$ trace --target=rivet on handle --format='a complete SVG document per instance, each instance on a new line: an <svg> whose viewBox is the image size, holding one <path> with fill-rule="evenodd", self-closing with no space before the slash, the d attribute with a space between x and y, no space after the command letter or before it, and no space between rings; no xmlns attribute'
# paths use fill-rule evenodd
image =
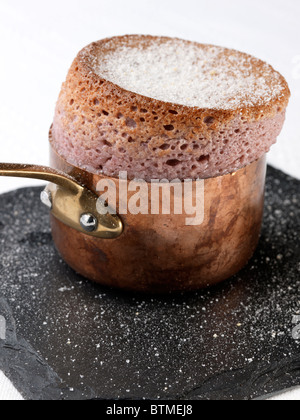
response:
<svg viewBox="0 0 300 420"><path fill-rule="evenodd" d="M44 205L48 207L53 215L59 220L68 226L88 235L98 238L107 239L114 239L119 237L123 231L123 224L119 216L109 213L102 215L97 212L97 206L98 196L84 186L79 184L76 179L60 171L47 167L33 165L11 164L0 163L0 176L5 176L31 178L44 180L50 183L41 194L41 199Z"/></svg>

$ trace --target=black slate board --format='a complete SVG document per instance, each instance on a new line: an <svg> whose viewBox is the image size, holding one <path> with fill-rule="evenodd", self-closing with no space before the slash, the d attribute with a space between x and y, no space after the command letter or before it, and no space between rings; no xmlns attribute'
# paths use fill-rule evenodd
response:
<svg viewBox="0 0 300 420"><path fill-rule="evenodd" d="M248 399L258 397L300 384L300 342L292 338L293 317L300 313L300 249L299 244L300 222L300 182L269 167L266 200L266 211L262 236L258 250L249 265L234 278L212 289L190 294L165 297L150 297L111 291L92 284L76 274L59 258L51 239L47 211L39 202L40 188L23 189L0 196L0 315L6 319L6 340L0 340L0 367L26 399L36 399L186 399Z"/></svg>

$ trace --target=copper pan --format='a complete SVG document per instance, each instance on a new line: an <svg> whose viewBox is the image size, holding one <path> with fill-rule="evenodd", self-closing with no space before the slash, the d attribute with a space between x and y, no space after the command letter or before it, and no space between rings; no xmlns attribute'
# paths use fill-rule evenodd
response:
<svg viewBox="0 0 300 420"><path fill-rule="evenodd" d="M242 269L252 256L259 240L263 215L266 168L266 156L233 174L205 180L204 188L205 200L203 223L199 226L186 226L186 214L180 215L134 215L130 214L121 216L123 227L122 233L114 239L106 239L89 236L65 224L55 216L51 215L52 234L56 246L63 258L75 271L101 285L133 291L152 293L163 293L195 290L216 284L230 277ZM50 133L51 157L51 167L68 174L97 195L97 183L105 177L81 169L67 162L54 150ZM117 185L119 180L112 179Z"/></svg>
<svg viewBox="0 0 300 420"><path fill-rule="evenodd" d="M0 176L10 176L42 179L51 182L41 194L42 201L51 211L51 223L54 242L58 250L66 262L80 274L102 285L133 291L152 293L163 293L195 290L216 284L230 277L242 269L252 256L259 240L263 215L266 168L266 156L248 166L234 173L201 181L204 186L203 201L203 222L193 226L187 225L187 213L175 214L174 208L169 214L105 214L100 210L107 209L104 202L99 204L98 182L105 179L115 183L117 190L116 210L120 208L119 192L120 186L119 180L83 170L65 161L54 149L50 131L51 161L52 169L35 165L0 164ZM129 193L125 205L130 198Z"/></svg>

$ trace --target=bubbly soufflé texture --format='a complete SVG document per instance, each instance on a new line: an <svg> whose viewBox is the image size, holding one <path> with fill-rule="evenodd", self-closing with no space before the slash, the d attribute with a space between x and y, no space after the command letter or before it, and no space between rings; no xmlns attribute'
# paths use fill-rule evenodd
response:
<svg viewBox="0 0 300 420"><path fill-rule="evenodd" d="M56 109L52 132L52 143L56 151L70 163L95 173L102 173L107 176L118 176L120 171L127 171L130 179L191 179L214 177L235 171L253 162L269 151L271 145L275 143L283 125L290 92L285 79L269 65L251 56L234 50L170 38L132 35L103 40L92 44L83 49L74 61L63 85Z"/></svg>

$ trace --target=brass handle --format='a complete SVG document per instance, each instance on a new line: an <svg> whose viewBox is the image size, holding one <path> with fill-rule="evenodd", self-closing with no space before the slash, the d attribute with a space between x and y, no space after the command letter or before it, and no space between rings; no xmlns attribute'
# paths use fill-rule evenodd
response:
<svg viewBox="0 0 300 420"><path fill-rule="evenodd" d="M123 224L119 216L114 214L110 214L107 208L107 214L102 215L97 210L97 205L101 205L98 196L84 186L78 183L76 179L60 171L48 167L36 165L12 164L0 163L0 176L17 177L38 179L50 182L41 195L42 202L47 205L55 217L65 224L81 232L94 237L106 239L113 239L119 237L123 231Z"/></svg>

